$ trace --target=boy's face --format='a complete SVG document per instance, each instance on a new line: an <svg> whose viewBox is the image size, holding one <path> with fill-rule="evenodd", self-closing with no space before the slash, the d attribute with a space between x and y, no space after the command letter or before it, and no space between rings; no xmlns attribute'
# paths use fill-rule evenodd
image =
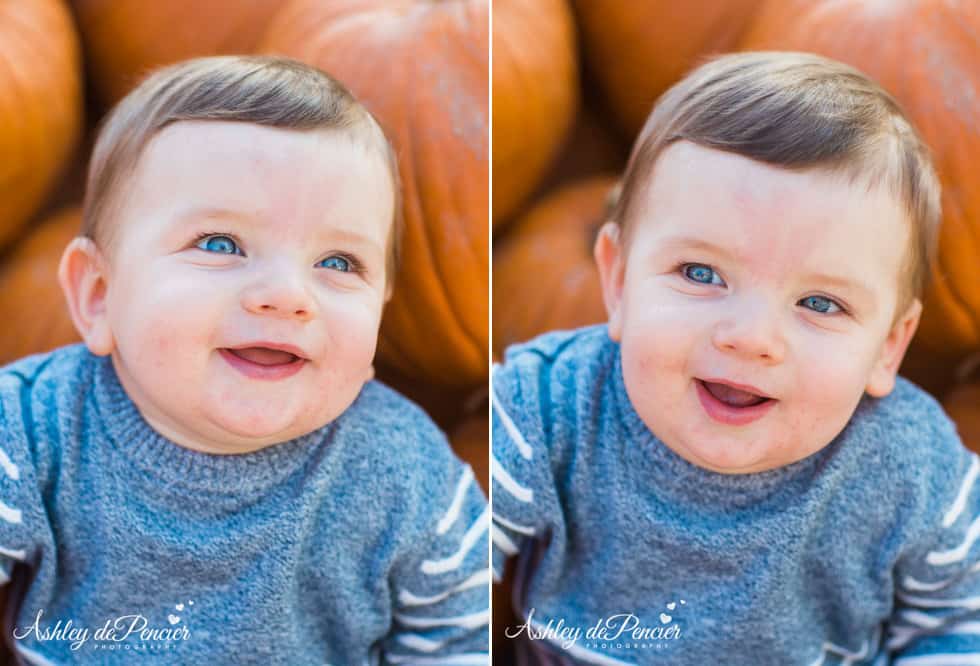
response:
<svg viewBox="0 0 980 666"><path fill-rule="evenodd" d="M299 132L231 122L179 122L164 129L148 144L113 225L105 308L114 344L113 361L124 387L152 426L178 444L211 452L243 452L300 436L336 418L350 405L370 376L382 309L386 297L385 252L393 216L394 198L389 173L382 158L338 131Z"/></svg>
<svg viewBox="0 0 980 666"><path fill-rule="evenodd" d="M843 178L815 171L792 172L683 141L669 147L658 160L651 183L638 194L625 248L610 225L603 229L596 248L610 320L610 335L621 342L624 380L632 404L651 431L680 456L697 465L723 473L756 472L783 466L808 456L830 443L848 422L864 392L880 397L891 391L899 362L916 327L920 307L917 301L892 325L897 306L900 269L908 242L908 223L899 204L881 189L847 184Z"/></svg>

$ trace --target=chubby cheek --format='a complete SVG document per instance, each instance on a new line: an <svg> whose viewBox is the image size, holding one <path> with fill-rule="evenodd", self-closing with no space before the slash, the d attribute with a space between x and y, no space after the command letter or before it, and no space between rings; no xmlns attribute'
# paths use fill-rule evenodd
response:
<svg viewBox="0 0 980 666"><path fill-rule="evenodd" d="M655 307L634 307L632 303L641 302L628 296L624 303L622 339L621 343L624 379L631 395L638 402L637 409L642 412L647 403L654 403L658 409L671 408L682 402L686 376L690 374L689 364L695 343L700 334L697 328L697 320L688 309L659 304Z"/></svg>
<svg viewBox="0 0 980 666"><path fill-rule="evenodd" d="M792 389L793 405L788 426L797 432L820 433L827 443L843 429L864 393L864 386L867 378L866 363L864 359L840 352L822 354L812 347L801 351L797 354L796 375Z"/></svg>
<svg viewBox="0 0 980 666"><path fill-rule="evenodd" d="M381 315L381 300L370 294L344 294L325 299L322 309L322 325L325 331L324 358L319 361L320 372L319 383L328 395L335 396L342 401L353 400L364 381L370 378L375 354Z"/></svg>
<svg viewBox="0 0 980 666"><path fill-rule="evenodd" d="M110 289L107 305L113 336L120 353L129 364L142 369L147 380L151 382L155 378L183 381L200 380L194 375L195 361L199 361L211 348L211 341L217 329L220 313L224 311L220 290L207 289L207 294L202 292L201 284L177 275L169 275L166 280L159 276L154 279L133 279Z"/></svg>

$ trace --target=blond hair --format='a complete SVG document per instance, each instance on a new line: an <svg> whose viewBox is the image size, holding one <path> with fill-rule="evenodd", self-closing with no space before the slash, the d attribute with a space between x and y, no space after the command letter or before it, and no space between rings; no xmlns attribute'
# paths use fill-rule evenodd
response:
<svg viewBox="0 0 980 666"><path fill-rule="evenodd" d="M897 317L926 290L935 255L940 219L940 186L927 149L894 98L858 70L833 60L811 54L783 52L749 52L711 58L662 95L635 141L619 190L610 201L610 219L619 224L624 238L630 233L627 222L639 188L647 181L660 154L671 144L683 140L791 170L818 169L846 175L852 183L859 180L869 187L883 186L902 204L911 225L910 241L903 264Z"/></svg>
<svg viewBox="0 0 980 666"><path fill-rule="evenodd" d="M290 58L267 56L220 56L194 59L156 70L120 102L104 120L90 161L83 210L82 234L105 249L112 245L112 229L108 222L121 202L120 197L146 146L156 134L172 123L183 121L232 121L300 131L336 129L380 152L390 172L395 199L395 213L386 251L387 281L392 281L399 260L402 231L400 183L395 153L379 124L343 85L322 71Z"/></svg>

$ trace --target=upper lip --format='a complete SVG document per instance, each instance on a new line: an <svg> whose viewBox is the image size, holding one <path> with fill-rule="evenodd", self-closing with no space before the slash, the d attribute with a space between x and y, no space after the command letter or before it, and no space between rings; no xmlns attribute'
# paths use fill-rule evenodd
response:
<svg viewBox="0 0 980 666"><path fill-rule="evenodd" d="M748 392L767 399L774 399L774 398L761 390L749 384L743 384L720 378L700 378L702 382L717 384L722 384L743 391Z"/></svg>
<svg viewBox="0 0 980 666"><path fill-rule="evenodd" d="M289 344L264 341L258 341L227 347L227 349L235 350L251 348L264 348L286 352L305 360L310 360L305 351L294 345Z"/></svg>

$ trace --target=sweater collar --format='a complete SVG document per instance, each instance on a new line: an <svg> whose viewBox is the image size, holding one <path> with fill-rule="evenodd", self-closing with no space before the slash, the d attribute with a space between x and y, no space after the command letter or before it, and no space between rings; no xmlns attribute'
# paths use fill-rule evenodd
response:
<svg viewBox="0 0 980 666"><path fill-rule="evenodd" d="M260 490L281 481L328 443L335 421L320 428L297 438L245 454L212 454L192 450L171 441L156 431L146 421L122 386L109 356L96 358L92 405L95 412L95 423L100 424L113 448L135 468L169 483L198 489L229 493Z"/></svg>

